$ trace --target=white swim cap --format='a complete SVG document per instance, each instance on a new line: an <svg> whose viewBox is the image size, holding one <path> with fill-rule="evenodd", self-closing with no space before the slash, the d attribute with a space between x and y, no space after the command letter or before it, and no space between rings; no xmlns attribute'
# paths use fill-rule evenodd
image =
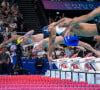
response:
<svg viewBox="0 0 100 90"><path fill-rule="evenodd" d="M56 32L58 35L62 34L63 30L64 32L66 28L64 27L63 27L56 26Z"/></svg>

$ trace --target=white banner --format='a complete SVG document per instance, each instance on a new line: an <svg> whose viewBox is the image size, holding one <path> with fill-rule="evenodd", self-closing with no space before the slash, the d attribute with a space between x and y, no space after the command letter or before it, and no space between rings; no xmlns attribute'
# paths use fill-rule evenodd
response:
<svg viewBox="0 0 100 90"><path fill-rule="evenodd" d="M100 84L100 74L96 74L96 84Z"/></svg>
<svg viewBox="0 0 100 90"><path fill-rule="evenodd" d="M56 71L56 78L60 78L60 71Z"/></svg>
<svg viewBox="0 0 100 90"><path fill-rule="evenodd" d="M73 72L72 76L73 74L72 78L73 76L73 81L78 81L78 73L74 72Z"/></svg>
<svg viewBox="0 0 100 90"><path fill-rule="evenodd" d="M66 79L71 79L71 72L66 72Z"/></svg>
<svg viewBox="0 0 100 90"><path fill-rule="evenodd" d="M61 79L66 79L65 76L65 72L63 71L61 71Z"/></svg>
<svg viewBox="0 0 100 90"><path fill-rule="evenodd" d="M79 81L86 81L86 74L84 73L79 73Z"/></svg>
<svg viewBox="0 0 100 90"><path fill-rule="evenodd" d="M95 84L94 81L94 74L87 74L87 80L89 84Z"/></svg>
<svg viewBox="0 0 100 90"><path fill-rule="evenodd" d="M55 78L55 71L51 71L51 78Z"/></svg>

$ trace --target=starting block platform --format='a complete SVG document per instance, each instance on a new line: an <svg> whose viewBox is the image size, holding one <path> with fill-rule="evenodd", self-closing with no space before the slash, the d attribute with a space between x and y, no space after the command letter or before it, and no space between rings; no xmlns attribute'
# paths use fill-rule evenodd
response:
<svg viewBox="0 0 100 90"><path fill-rule="evenodd" d="M81 57L69 58L56 59L52 61L51 69L49 70L47 70L46 74L45 72L45 76L49 76L53 78L57 77L55 78L68 79L72 79L74 81L86 81L90 84L100 84L100 58L97 58L93 56L90 57L86 57L82 58ZM59 69L54 69L53 70L52 65L54 65Z"/></svg>

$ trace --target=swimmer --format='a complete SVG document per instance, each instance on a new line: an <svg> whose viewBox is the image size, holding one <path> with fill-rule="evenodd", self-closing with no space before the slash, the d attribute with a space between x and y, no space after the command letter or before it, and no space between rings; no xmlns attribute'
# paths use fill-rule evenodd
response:
<svg viewBox="0 0 100 90"><path fill-rule="evenodd" d="M55 47L61 44L69 45L69 46L75 46L75 47L78 47L79 49L83 49L85 51L85 49L84 48L85 48L93 52L93 53L95 53L96 55L100 55L100 51L95 50L94 48L91 47L91 45L88 44L79 40L79 37L69 36L69 37L62 37L62 36L57 36L54 43L54 47ZM40 41L39 43L36 44L36 47L33 48L33 53L34 51L42 51L45 47L48 47L48 44L49 44L49 38L47 38ZM81 48L80 46L82 46ZM51 60L53 60L52 58ZM82 47L84 47L82 48ZM49 59L50 60L50 59Z"/></svg>
<svg viewBox="0 0 100 90"><path fill-rule="evenodd" d="M0 47L2 47L2 46L11 42L15 40L17 40L18 43L22 43L23 41L23 45L28 44L35 42L38 42L42 40L44 36L45 35L41 34L32 35L34 32L34 30L30 30L30 31L26 33L26 34L22 36L20 35L16 35L12 37L8 40L3 42L3 43L0 44Z"/></svg>
<svg viewBox="0 0 100 90"><path fill-rule="evenodd" d="M54 43L56 38L56 32L58 35L61 35L64 36L66 31L66 28L65 27L59 27L59 26L57 26L55 27L55 24L54 23L50 25L49 26L43 27L43 32L45 35L49 35L49 44L48 44L48 50L50 51L48 52L48 58L51 60L52 58L51 58L51 53L52 53L53 49L55 49L53 48L54 47ZM70 23L71 22L71 19L68 19L68 21L66 21ZM83 33L82 34L80 34L79 33L77 35L80 35L80 36L83 35ZM77 27L74 29L78 31L77 29ZM79 25L82 26L84 24L82 23L82 25ZM82 28L79 28L79 29L82 29ZM84 28L83 28L83 31L84 31ZM94 50L95 53L96 51ZM87 44L85 44L87 46ZM85 47L85 46L82 46ZM52 27L54 27L52 28ZM76 34L76 33L74 32ZM86 31L87 32L87 31ZM82 43L81 43L82 44ZM93 50L93 49L92 49ZM50 58L49 58L50 57ZM50 58L51 58L51 59Z"/></svg>

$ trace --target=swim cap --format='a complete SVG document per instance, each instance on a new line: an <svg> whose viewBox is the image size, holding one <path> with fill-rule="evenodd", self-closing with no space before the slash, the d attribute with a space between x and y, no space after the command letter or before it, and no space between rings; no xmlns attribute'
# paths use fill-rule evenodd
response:
<svg viewBox="0 0 100 90"><path fill-rule="evenodd" d="M49 32L48 26L46 26L42 28L42 33L45 35L49 35L48 30Z"/></svg>
<svg viewBox="0 0 100 90"><path fill-rule="evenodd" d="M63 34L61 33L67 28L63 27L56 26L56 33L59 35Z"/></svg>
<svg viewBox="0 0 100 90"><path fill-rule="evenodd" d="M19 44L24 40L24 36L23 38L19 38L17 41L18 45Z"/></svg>

